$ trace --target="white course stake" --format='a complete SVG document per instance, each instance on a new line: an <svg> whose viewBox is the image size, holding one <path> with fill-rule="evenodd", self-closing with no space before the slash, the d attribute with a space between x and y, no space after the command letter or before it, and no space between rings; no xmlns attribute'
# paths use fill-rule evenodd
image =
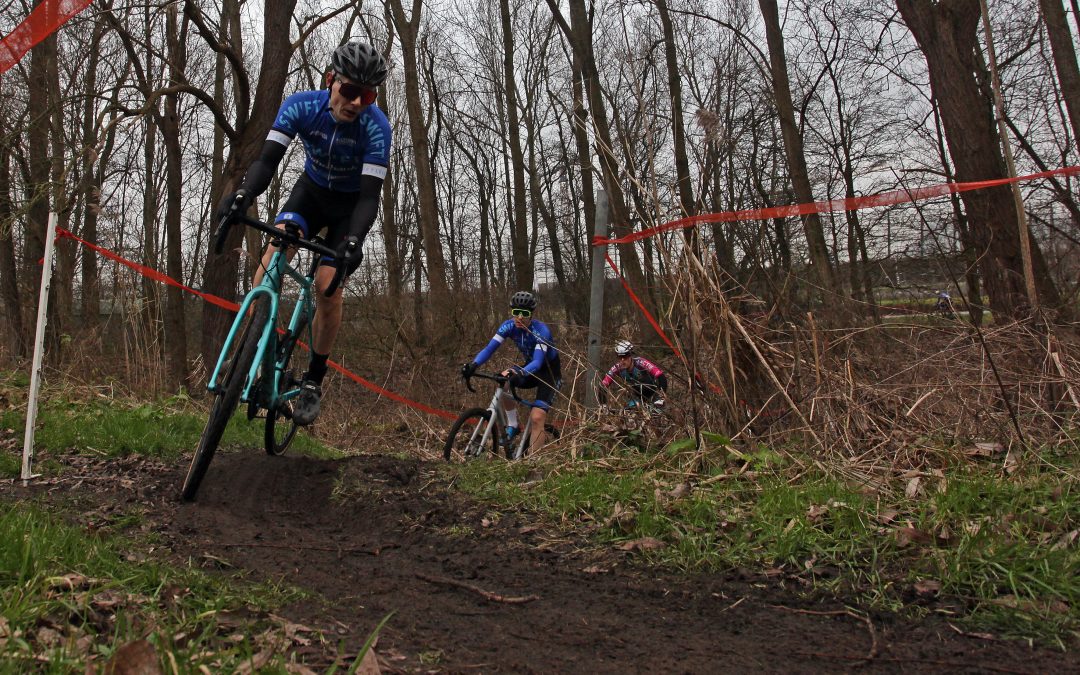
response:
<svg viewBox="0 0 1080 675"><path fill-rule="evenodd" d="M52 266L58 214L52 211L49 217L45 241L44 264L41 278L35 340L24 441L21 476L24 486L33 478L41 474L32 474L33 446L44 346L44 338L47 321L48 299L52 273Z"/></svg>

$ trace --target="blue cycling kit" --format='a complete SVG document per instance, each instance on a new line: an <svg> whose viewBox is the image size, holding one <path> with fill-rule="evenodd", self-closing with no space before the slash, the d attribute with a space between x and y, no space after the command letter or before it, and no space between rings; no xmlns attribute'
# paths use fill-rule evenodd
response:
<svg viewBox="0 0 1080 675"><path fill-rule="evenodd" d="M354 192L360 189L361 176L368 174L381 179L385 177L390 158L391 130L385 113L374 105L368 105L354 121L340 123L333 117L329 103L330 90L296 92L284 100L267 139L288 146L292 139L299 135L306 152L305 172L318 186L340 192Z"/></svg>
<svg viewBox="0 0 1080 675"><path fill-rule="evenodd" d="M484 349L479 352L473 360L478 365L485 363L505 340L510 339L518 348L526 360L526 364L523 369L523 373L534 374L546 364L557 364L559 359L558 351L554 348L554 343L550 329L541 321L533 320L528 328L518 328L513 319L508 319L500 325L495 335Z"/></svg>

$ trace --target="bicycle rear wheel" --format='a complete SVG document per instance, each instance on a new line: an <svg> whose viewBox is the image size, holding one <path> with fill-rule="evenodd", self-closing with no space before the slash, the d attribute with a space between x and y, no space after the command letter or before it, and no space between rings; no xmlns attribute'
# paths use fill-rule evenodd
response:
<svg viewBox="0 0 1080 675"><path fill-rule="evenodd" d="M254 360L265 325L269 318L270 298L261 296L253 302L251 310L243 320L238 336L229 347L230 351L223 365L225 374L215 396L207 422L192 460L183 485L181 496L184 501L190 501L194 499L224 432L228 422L237 406L248 373Z"/></svg>
<svg viewBox="0 0 1080 675"><path fill-rule="evenodd" d="M481 455L484 449L481 445L485 427L491 415L491 410L482 408L474 408L465 411L459 416L450 429L444 448L444 457L447 461L456 462L463 462ZM493 424L491 430L490 449L492 453L498 454L499 440L498 424Z"/></svg>
<svg viewBox="0 0 1080 675"><path fill-rule="evenodd" d="M282 455L291 443L299 427L292 419L292 406L288 401L280 401L270 407L267 411L264 432L264 447L268 455ZM289 333L279 344L277 357L278 361L283 363L283 371L281 393L298 386L300 382L294 377L289 365L299 335ZM309 323L306 312L300 316L299 326L301 330Z"/></svg>

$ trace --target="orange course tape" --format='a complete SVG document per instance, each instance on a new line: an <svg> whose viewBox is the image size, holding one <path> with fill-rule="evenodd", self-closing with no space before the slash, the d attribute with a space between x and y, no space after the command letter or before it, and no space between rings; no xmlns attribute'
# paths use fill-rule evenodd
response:
<svg viewBox="0 0 1080 675"><path fill-rule="evenodd" d="M234 312L239 309L239 305L214 295L202 292L187 286L149 267L131 261L113 252L91 243L75 235L66 229L57 227L58 237L70 238L110 259L126 266L151 279L180 288L213 304ZM347 370L335 362L329 361L330 366L358 384L380 395L426 413L453 420L457 416L450 412L442 410L411 400L381 387ZM306 349L308 345L300 344Z"/></svg>
<svg viewBox="0 0 1080 675"><path fill-rule="evenodd" d="M28 51L51 34L71 18L82 11L90 4L91 0L43 0L33 10L17 27L0 40L0 74L4 73L20 61Z"/></svg>
<svg viewBox="0 0 1080 675"><path fill-rule="evenodd" d="M592 246L627 243L655 236L663 232L688 228L707 223L759 220L827 212L856 210L912 202L953 193L957 193L1062 175L1074 175L1080 172L1080 166L1072 166L1011 178L1005 178L964 183L948 183L907 190L897 190L860 197L820 201L809 203L706 214L676 220L616 238L593 237Z"/></svg>

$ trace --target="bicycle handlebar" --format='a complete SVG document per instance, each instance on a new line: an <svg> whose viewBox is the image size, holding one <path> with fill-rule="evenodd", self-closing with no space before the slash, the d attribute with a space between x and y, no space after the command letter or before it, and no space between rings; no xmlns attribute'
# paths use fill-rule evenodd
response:
<svg viewBox="0 0 1080 675"><path fill-rule="evenodd" d="M309 250L317 254L335 259L341 258L341 253L323 245L320 241L304 239L288 229L279 229L261 221L237 212L230 212L230 214L222 218L219 222L215 238L214 249L217 254L222 253L229 230L233 222L239 222L268 234L273 237L289 245ZM348 267L342 262L337 268L333 279L323 294L327 297L333 296L344 277ZM355 238L351 238L351 250L356 248Z"/></svg>
<svg viewBox="0 0 1080 675"><path fill-rule="evenodd" d="M475 372L471 375L463 378L469 391L475 393L475 389L471 386L471 378L475 377L478 378L491 380L496 382L501 386L511 379L500 374L491 374L479 372Z"/></svg>
<svg viewBox="0 0 1080 675"><path fill-rule="evenodd" d="M492 374L480 372L474 372L471 376L463 378L469 391L475 393L470 381L472 377L490 380L495 382L502 386L509 383L509 394L519 403L532 404L529 402L519 397L513 384L513 377L500 374Z"/></svg>

